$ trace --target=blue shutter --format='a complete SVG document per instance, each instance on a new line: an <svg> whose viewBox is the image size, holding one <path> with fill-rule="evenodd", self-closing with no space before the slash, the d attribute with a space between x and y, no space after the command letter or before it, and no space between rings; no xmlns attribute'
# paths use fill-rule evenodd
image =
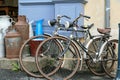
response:
<svg viewBox="0 0 120 80"><path fill-rule="evenodd" d="M84 13L84 4L80 3L81 2L85 0L75 0L73 3L73 0L66 0L68 1L60 0L19 0L19 15L26 15L26 17L27 17L29 21L33 20L37 21L36 20L44 19L43 28L44 26L44 32L46 33L50 33L51 35L54 30L54 28L53 27L49 27L47 23L48 20L56 18L56 17L58 14L63 15L67 15L71 17L73 19L77 17L79 17L77 16L81 13ZM60 31L60 34L64 34L69 35L69 33L67 33L64 31ZM82 18L79 22L79 24L83 24L83 20Z"/></svg>

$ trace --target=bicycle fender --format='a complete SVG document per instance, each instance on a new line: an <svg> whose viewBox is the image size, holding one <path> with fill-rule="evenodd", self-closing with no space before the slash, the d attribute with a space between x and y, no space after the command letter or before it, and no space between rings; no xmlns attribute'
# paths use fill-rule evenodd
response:
<svg viewBox="0 0 120 80"><path fill-rule="evenodd" d="M108 42L115 41L118 43L118 40L116 39L109 39L108 41L104 42L100 49L99 55L101 55L105 46L106 46Z"/></svg>

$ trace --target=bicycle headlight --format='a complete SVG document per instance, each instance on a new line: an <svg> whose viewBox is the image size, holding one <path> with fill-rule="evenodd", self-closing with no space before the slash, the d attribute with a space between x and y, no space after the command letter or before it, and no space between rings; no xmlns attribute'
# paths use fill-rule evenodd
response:
<svg viewBox="0 0 120 80"><path fill-rule="evenodd" d="M49 20L48 23L49 26L55 26L56 22L57 22L56 19L52 19L54 20Z"/></svg>

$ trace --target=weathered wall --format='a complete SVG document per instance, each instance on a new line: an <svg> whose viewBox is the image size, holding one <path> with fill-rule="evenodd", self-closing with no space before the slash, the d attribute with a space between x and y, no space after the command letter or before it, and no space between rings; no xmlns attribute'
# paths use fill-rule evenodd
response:
<svg viewBox="0 0 120 80"><path fill-rule="evenodd" d="M88 21L85 20L85 24L89 24L94 23L94 27L92 28L91 32L95 34L96 32L97 34L96 28L99 27L104 27L104 0L88 0L88 2L89 3L85 4L84 8L85 7L84 11L85 9L85 15L87 15L91 17L92 18Z"/></svg>
<svg viewBox="0 0 120 80"><path fill-rule="evenodd" d="M118 23L120 23L120 10L119 12L120 6L120 0L111 0L111 5L110 3L111 7L109 8L111 8L110 21L111 28L113 29L111 34L115 36L113 37L118 37Z"/></svg>
<svg viewBox="0 0 120 80"><path fill-rule="evenodd" d="M87 21L85 21L85 25L86 24L94 23L95 24L94 28L92 28L91 32L93 33L97 33L96 29L97 27L104 28L105 26L104 27L105 23L105 0L88 0L88 3L84 5L86 6L84 7L85 9L85 14L89 16L91 16L91 20ZM120 23L120 10L119 12L120 6L120 0L110 0L110 27L112 28L111 33L112 36L113 34L113 38L118 38L118 23Z"/></svg>

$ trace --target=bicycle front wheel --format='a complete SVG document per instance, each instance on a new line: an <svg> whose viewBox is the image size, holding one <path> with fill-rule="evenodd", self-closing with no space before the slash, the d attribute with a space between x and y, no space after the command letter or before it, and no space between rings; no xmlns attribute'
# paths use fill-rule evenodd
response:
<svg viewBox="0 0 120 80"><path fill-rule="evenodd" d="M56 37L51 37L45 40L38 46L36 54L36 61L37 67L41 74L45 77L50 80L54 80L59 78L61 80L66 80L70 78L74 75L77 70L79 66L80 61L79 58L78 50L74 44L74 43L69 40L68 38L60 36L54 36ZM42 52L39 52L40 49L42 49ZM51 74L51 78L50 76Z"/></svg>
<svg viewBox="0 0 120 80"><path fill-rule="evenodd" d="M118 53L117 55L118 51L118 40L114 39L111 40L109 40L106 44L105 42L105 46L104 44L101 51L102 51L103 62L102 60L102 65L106 73L109 77L114 78L116 77L116 72L117 74L116 70L117 71L118 57Z"/></svg>
<svg viewBox="0 0 120 80"><path fill-rule="evenodd" d="M38 49L37 48L36 44L37 45L41 43L42 42L38 40L41 39L45 39L49 37L50 37L50 35L44 34L45 35L38 36L34 36L25 41L22 45L19 53L19 60L21 68L22 69L28 74L31 76L36 77L43 77L39 72L37 69L35 61L35 54L34 56L35 52L34 50ZM31 41L32 42L36 43L33 45L31 45ZM33 52L30 51L33 50Z"/></svg>

